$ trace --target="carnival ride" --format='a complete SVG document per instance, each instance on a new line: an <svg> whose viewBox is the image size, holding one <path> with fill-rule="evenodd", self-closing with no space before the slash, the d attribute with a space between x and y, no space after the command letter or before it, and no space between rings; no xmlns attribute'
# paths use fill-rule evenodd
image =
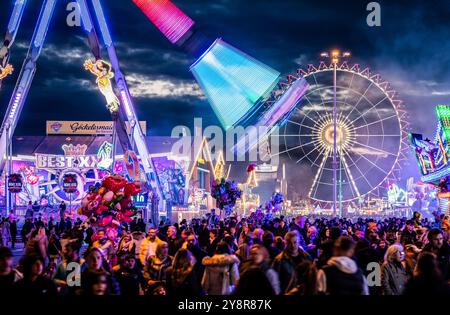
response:
<svg viewBox="0 0 450 315"><path fill-rule="evenodd" d="M368 198L380 198L386 194L387 182L395 182L396 174L400 167L399 162L406 159L405 153L407 137L407 122L403 103L397 99L397 94L387 82L367 68L361 68L358 64L350 65L345 61L337 65L336 76L337 128L336 132L339 198L340 208L346 207L354 201L360 201ZM334 65L321 62L318 67L310 64L307 69L299 69L295 75L289 76L288 83L277 93L282 94L299 79L306 80L310 86L308 91L282 129L279 136L283 140L278 154L287 154L291 160L312 170L312 179L308 195L315 207L328 208L333 201L333 167L334 123L333 119L334 85L333 75Z"/></svg>
<svg viewBox="0 0 450 315"><path fill-rule="evenodd" d="M153 203L162 209L164 197L161 192L160 187L145 140L144 134L139 123L125 78L120 69L115 47L105 17L100 0L77 0L81 15L83 27L87 35L90 48L95 60L85 64L86 69L98 76L97 82L101 91L107 100L107 107L110 109L115 126L116 135L124 151L136 150L139 154L141 163L144 169L146 181L150 184L152 193L154 197ZM8 161L7 175L11 173L12 151L11 147L13 134L18 122L37 69L37 61L41 53L58 0L44 0L26 58L24 62L2 124L0 131L0 174L4 171ZM19 28L27 2L26 0L16 0L14 6L3 45L0 50L2 80L12 71L12 67L9 63L10 52ZM106 48L110 63L102 59L101 49ZM118 98L114 92L110 80L114 77L118 93ZM157 221L158 209L152 209L152 219ZM131 131L129 136L126 127L126 122L130 124ZM96 16L97 26L91 16ZM103 44L100 44L99 32Z"/></svg>
<svg viewBox="0 0 450 315"><path fill-rule="evenodd" d="M411 146L415 154L421 174L421 181L427 184L433 185L438 191L437 196L439 200L439 204L441 211L450 214L450 167L449 163L450 153L450 106L443 105L439 105L435 107L438 120L438 124L433 141L427 138L425 140L421 134L410 133L409 137Z"/></svg>
<svg viewBox="0 0 450 315"><path fill-rule="evenodd" d="M190 70L202 89L215 113L225 130L239 126L247 128L252 126L252 131L243 136L239 137L232 149L239 156L245 155L249 150L255 150L258 145L266 140L269 135L288 118L296 104L300 101L308 88L306 80L301 79L290 85L283 95L273 95L282 83L280 73L227 43L220 38L214 40L206 36L196 28L195 22L170 1L166 0L132 0L149 19L164 35L170 42L182 48L185 52L197 59L190 67Z"/></svg>
<svg viewBox="0 0 450 315"><path fill-rule="evenodd" d="M256 135L248 134L248 147L245 136L239 139L233 149L238 153L246 152L271 134L276 127L283 127L284 149L278 154L286 154L299 164L303 163L313 169L313 179L308 197L318 206L324 208L330 206L334 183L339 182L339 194L340 208L352 201L379 198L380 203L387 190L387 181L395 181L400 161L404 160L407 138L406 114L403 103L397 99L397 93L381 76L357 65L350 66L347 62L327 64L323 61L317 68L311 65L305 70L301 69L294 75L290 75L283 81L279 72L265 65L228 44L221 39L212 40L197 31L195 22L168 0L132 0L169 41L197 58L190 69L206 96L214 111L225 129L237 126L263 128L263 132ZM333 70L336 70L337 113L333 113ZM339 174L339 180L336 179L336 170Z"/></svg>

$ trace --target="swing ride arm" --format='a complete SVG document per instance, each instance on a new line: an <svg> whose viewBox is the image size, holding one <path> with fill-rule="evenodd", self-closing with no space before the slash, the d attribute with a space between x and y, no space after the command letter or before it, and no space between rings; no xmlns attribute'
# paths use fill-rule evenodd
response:
<svg viewBox="0 0 450 315"><path fill-rule="evenodd" d="M7 31L2 45L0 48L0 67L5 68L9 64L10 54L10 49L14 42L20 26L22 19L23 14L28 0L16 0L14 4L14 8L9 21ZM3 79L0 76L0 90L1 88Z"/></svg>
<svg viewBox="0 0 450 315"><path fill-rule="evenodd" d="M45 0L43 3L27 55L24 62L6 112L0 130L0 175L3 171L6 163L6 154L7 146L11 141L29 91L36 71L36 63L42 50L57 1L58 0ZM16 24L16 33L20 19L19 17Z"/></svg>

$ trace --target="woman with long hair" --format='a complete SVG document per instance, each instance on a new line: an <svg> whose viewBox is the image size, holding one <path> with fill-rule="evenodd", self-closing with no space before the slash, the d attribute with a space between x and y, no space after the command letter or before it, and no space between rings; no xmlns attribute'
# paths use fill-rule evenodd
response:
<svg viewBox="0 0 450 315"><path fill-rule="evenodd" d="M166 279L167 291L169 295L174 296L199 296L203 295L203 291L194 271L194 266L196 261L192 254L187 249L181 248L177 253L174 258L173 265L167 271L166 275Z"/></svg>
<svg viewBox="0 0 450 315"><path fill-rule="evenodd" d="M384 295L398 295L402 294L408 278L405 267L402 263L405 255L404 250L402 245L398 244L395 244L390 246L387 250L384 258L384 262L382 266L382 291Z"/></svg>

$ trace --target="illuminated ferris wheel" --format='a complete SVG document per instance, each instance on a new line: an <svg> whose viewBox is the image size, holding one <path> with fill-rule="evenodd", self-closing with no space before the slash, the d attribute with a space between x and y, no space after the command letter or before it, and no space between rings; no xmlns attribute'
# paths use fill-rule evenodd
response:
<svg viewBox="0 0 450 315"><path fill-rule="evenodd" d="M363 69L358 65L349 65L346 61L336 65L336 84L337 122L336 130L337 156L337 179L340 203L355 200L361 200L368 196L380 197L387 182L395 179L400 161L406 159L405 155L407 132L406 114L402 102L396 99L397 93L378 74L374 74L367 68ZM286 155L293 161L307 170L309 176L302 178L304 184L308 185L308 196L313 202L326 203L333 203L333 187L334 119L333 109L334 101L334 65L321 62L318 68L310 64L307 70L299 69L296 76L289 76L287 81L277 93L281 95L296 80L303 77L308 81L310 88L280 131L280 154Z"/></svg>

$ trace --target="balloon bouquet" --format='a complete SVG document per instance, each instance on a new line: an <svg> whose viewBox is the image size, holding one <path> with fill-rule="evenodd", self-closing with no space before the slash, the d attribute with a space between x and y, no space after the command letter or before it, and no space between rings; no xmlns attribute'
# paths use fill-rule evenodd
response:
<svg viewBox="0 0 450 315"><path fill-rule="evenodd" d="M118 175L114 175L105 178L102 183L98 183L94 186L90 186L89 191L82 200L80 209L78 210L78 214L86 216L94 221L93 226L97 228L105 231L105 234L113 243L118 235L118 230L122 223L129 223L137 213L137 209L134 205L132 197L138 195L141 191L141 182L129 182L122 176Z"/></svg>

